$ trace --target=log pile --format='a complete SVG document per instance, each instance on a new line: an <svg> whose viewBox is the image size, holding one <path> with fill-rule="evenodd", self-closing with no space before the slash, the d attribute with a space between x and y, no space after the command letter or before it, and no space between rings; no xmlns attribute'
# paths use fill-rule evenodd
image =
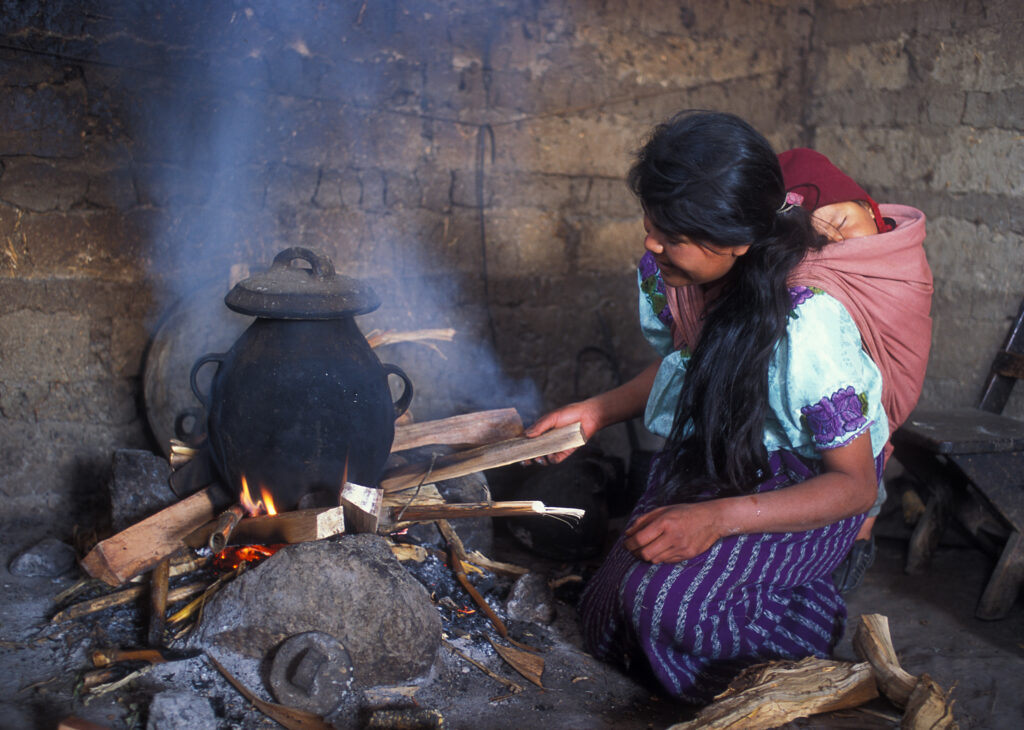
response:
<svg viewBox="0 0 1024 730"><path fill-rule="evenodd" d="M863 661L854 663L810 657L799 661L780 661L748 668L712 704L701 710L693 720L672 726L669 730L769 730L798 719L822 713L857 708L882 694L903 712L900 730L954 730L958 727L954 717L950 695L926 674L915 677L900 666L890 635L887 617L876 614L866 614L859 618L853 641L854 648Z"/></svg>

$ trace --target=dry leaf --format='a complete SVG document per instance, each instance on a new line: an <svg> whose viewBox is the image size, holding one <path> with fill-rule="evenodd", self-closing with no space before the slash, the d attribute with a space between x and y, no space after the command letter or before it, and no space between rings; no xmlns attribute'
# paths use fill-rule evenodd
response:
<svg viewBox="0 0 1024 730"><path fill-rule="evenodd" d="M520 674L539 687L544 688L541 679L544 668L544 659L536 654L497 644L494 640L488 637L489 641L501 657Z"/></svg>

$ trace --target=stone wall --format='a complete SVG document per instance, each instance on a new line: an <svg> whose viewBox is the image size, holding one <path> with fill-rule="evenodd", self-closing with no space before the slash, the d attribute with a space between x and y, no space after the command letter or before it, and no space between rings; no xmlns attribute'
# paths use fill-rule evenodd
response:
<svg viewBox="0 0 1024 730"><path fill-rule="evenodd" d="M1024 30L1024 7L1018 2L832 0L818 4L812 38L812 90L806 120L812 143L860 181L881 201L910 204L923 210L929 218L926 248L935 279L933 346L922 402L931 407L976 405L989 365L1019 307L1024 290L1024 60L1019 41ZM1007 413L1024 417L1024 389L1016 389Z"/></svg>
<svg viewBox="0 0 1024 730"><path fill-rule="evenodd" d="M1020 261L1019 59L1012 54L1013 4L766 2L700 0L676 7L648 0L330 3L98 2L7 3L0 25L0 490L12 516L86 524L101 495L115 447L160 447L148 425L143 397L149 343L167 335L167 313L204 300L214 310L239 264L259 271L285 246L323 249L343 272L372 282L385 304L359 322L364 329L455 327L457 340L434 349L398 344L379 354L407 370L418 388L413 410L419 419L465 409L518 405L527 419L572 397L577 373L582 396L614 382L607 359L576 354L595 345L610 354L624 377L642 368L649 354L635 327L633 268L641 252L638 208L622 182L632 152L653 123L686 106L721 109L745 116L779 147L816 143L882 197L916 204L932 216L930 250L938 281L936 355L927 395L967 402L1016 297L1012 260ZM959 117L951 101L931 101L951 91L960 97ZM191 346L215 350L198 328Z"/></svg>

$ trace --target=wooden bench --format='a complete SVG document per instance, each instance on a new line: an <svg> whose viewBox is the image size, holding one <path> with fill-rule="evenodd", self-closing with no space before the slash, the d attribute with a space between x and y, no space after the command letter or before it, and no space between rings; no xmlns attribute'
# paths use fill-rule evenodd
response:
<svg viewBox="0 0 1024 730"><path fill-rule="evenodd" d="M905 424L893 435L894 455L910 474L927 484L931 492L925 511L916 526L910 542L906 568L908 573L920 572L926 567L950 516L954 496L968 493L1008 527L1009 535L995 569L987 584L976 610L977 618L988 620L1004 618L1012 609L1024 580L1024 422L1001 415L1017 380L1024 377L1024 303L1022 299L1020 309L1002 348L995 357L978 407L942 410L915 410Z"/></svg>

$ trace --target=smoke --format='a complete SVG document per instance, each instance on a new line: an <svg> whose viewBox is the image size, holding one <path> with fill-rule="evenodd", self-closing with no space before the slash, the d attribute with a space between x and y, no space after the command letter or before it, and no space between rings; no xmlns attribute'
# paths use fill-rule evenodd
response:
<svg viewBox="0 0 1024 730"><path fill-rule="evenodd" d="M476 55L486 77L489 45L501 18L475 7L477 21L453 7L430 2L329 3L256 1L248 3L194 2L125 4L126 39L116 63L136 70L137 101L130 119L142 198L153 211L149 260L169 312L188 302L197 351L181 358L185 363L207 351L226 349L240 331L239 319L224 315L221 300L233 276L264 269L279 250L300 244L331 256L339 272L371 280L385 304L359 326L395 329L454 327L457 339L433 349L420 345L396 345L378 354L408 371L418 389L413 408L419 418L490 407L517 406L524 415L538 413L540 397L531 378L508 378L492 346L492 318L479 290L481 269L466 261L482 253L467 237L447 267L437 261L436 221L473 218L478 212L428 200L457 175L472 179L477 143L472 125L425 108L454 109L467 58ZM437 48L437 35L420 33L424 23L443 28L457 20L465 40L457 51ZM443 99L444 85L434 86L428 103L424 77L430 72L451 80L450 99Z"/></svg>

